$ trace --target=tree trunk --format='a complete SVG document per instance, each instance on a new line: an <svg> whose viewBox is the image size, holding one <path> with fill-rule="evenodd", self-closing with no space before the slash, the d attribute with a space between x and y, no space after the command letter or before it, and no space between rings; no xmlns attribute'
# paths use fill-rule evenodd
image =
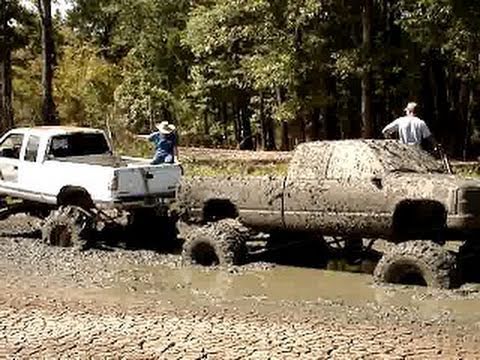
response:
<svg viewBox="0 0 480 360"><path fill-rule="evenodd" d="M51 10L51 0L37 0L37 4L41 20L42 38L42 98L42 116L44 124L49 125L59 125L59 120L57 116L53 97L53 87L54 67L56 63L52 21Z"/></svg>
<svg viewBox="0 0 480 360"><path fill-rule="evenodd" d="M469 120L470 110L471 92L468 84L463 80L460 86L459 101L458 106L459 110L458 115L459 113L460 124L457 125L459 134L458 147L455 147L460 150L457 155L461 156L465 161L467 156L468 141L469 137Z"/></svg>
<svg viewBox="0 0 480 360"><path fill-rule="evenodd" d="M264 96L263 92L260 92L259 97L260 102L259 107L259 118L261 133L261 145L260 145L262 150L266 150L268 147L268 141L267 126L265 117L264 100Z"/></svg>
<svg viewBox="0 0 480 360"><path fill-rule="evenodd" d="M326 135L327 139L332 140L336 140L340 139L341 135L339 124L337 108L337 100L329 101L329 102L325 109L325 114L324 114L326 130ZM338 97L335 78L331 76L327 76L325 84L327 93L329 98L333 99L337 99Z"/></svg>
<svg viewBox="0 0 480 360"><path fill-rule="evenodd" d="M284 151L289 151L290 149L289 133L288 122L282 119L281 124L281 150ZM275 90L276 93L277 105L279 107L283 104L284 98L284 96L281 88L277 87Z"/></svg>
<svg viewBox="0 0 480 360"><path fill-rule="evenodd" d="M309 119L306 126L307 141L316 141L320 139L320 125L321 113L320 108L316 107L311 110L311 112L309 115Z"/></svg>
<svg viewBox="0 0 480 360"><path fill-rule="evenodd" d="M282 135L281 150L284 151L289 151L290 149L289 139L289 135L288 122L286 121L282 121Z"/></svg>
<svg viewBox="0 0 480 360"><path fill-rule="evenodd" d="M265 109L264 93L262 91L260 94L260 115L261 137L261 146L263 150L271 151L276 149L275 141L275 137L272 119L271 117Z"/></svg>
<svg viewBox="0 0 480 360"><path fill-rule="evenodd" d="M254 144L252 131L251 126L250 119L248 115L248 110L247 105L244 104L241 108L241 116L240 120L241 120L242 139L239 147L240 147L241 150L254 150Z"/></svg>
<svg viewBox="0 0 480 360"><path fill-rule="evenodd" d="M361 107L362 113L362 134L364 138L372 138L374 135L374 125L372 107L373 99L373 84L371 68L371 59L373 36L373 0L364 0L362 12L363 38L363 63L364 67L361 86L362 90L362 103Z"/></svg>
<svg viewBox="0 0 480 360"><path fill-rule="evenodd" d="M267 114L266 123L266 127L267 127L266 132L267 138L266 145L266 150L276 150L275 132L274 123L270 114Z"/></svg>
<svg viewBox="0 0 480 360"><path fill-rule="evenodd" d="M235 105L234 106L234 124L235 142L237 143L238 147L241 141L241 130L240 111L238 105L239 104Z"/></svg>
<svg viewBox="0 0 480 360"><path fill-rule="evenodd" d="M203 121L203 127L204 135L207 136L210 134L210 126L208 116L209 116L208 111L209 110L205 110L204 112Z"/></svg>
<svg viewBox="0 0 480 360"><path fill-rule="evenodd" d="M425 64L421 66L421 102L423 110L423 118L426 122L432 131L434 136L438 140L440 140L439 136L439 132L438 125L435 120L435 109L433 99L433 90L431 87L431 63L430 59L426 59Z"/></svg>
<svg viewBox="0 0 480 360"><path fill-rule="evenodd" d="M2 49L0 52L0 133L14 126L13 125L12 89L12 78L11 49L11 30L8 24L8 15L7 0L0 0L0 49Z"/></svg>
<svg viewBox="0 0 480 360"><path fill-rule="evenodd" d="M357 79L353 79L348 82L348 90L346 98L346 114L344 120L342 124L341 134L344 138L351 139L358 138L362 136L362 119L361 115L358 111L358 109L361 105L358 95L361 91L361 83Z"/></svg>
<svg viewBox="0 0 480 360"><path fill-rule="evenodd" d="M228 139L228 105L224 100L222 103L222 124L223 130L222 145L226 146Z"/></svg>
<svg viewBox="0 0 480 360"><path fill-rule="evenodd" d="M445 142L447 147L451 148L451 140L450 132L448 128L449 124L449 109L447 101L447 93L448 95L444 63L438 58L438 54L434 53L432 57L431 87L433 91L433 100L436 122L442 142Z"/></svg>

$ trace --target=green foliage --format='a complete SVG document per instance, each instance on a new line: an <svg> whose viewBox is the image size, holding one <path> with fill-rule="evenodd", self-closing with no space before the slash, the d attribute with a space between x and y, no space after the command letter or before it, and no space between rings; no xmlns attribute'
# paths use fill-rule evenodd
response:
<svg viewBox="0 0 480 360"><path fill-rule="evenodd" d="M108 125L112 128L144 133L151 130L155 122L166 120L176 122L182 142L215 146L241 146L247 139L273 137L270 148L274 147L279 138L295 142L309 137L313 139L357 136L361 129L362 77L369 72L372 76L373 121L377 130L400 114L407 100L415 100L423 106L422 116L453 152L472 149L470 143L480 127L479 115L480 47L480 4L474 0L399 0L375 1L372 17L373 35L371 50L367 51L363 45L364 1L272 0L205 0L194 2L187 0L97 0L70 0L72 7L65 19L56 19L58 62L55 81L55 99L62 122L101 127ZM16 30L14 61L14 103L17 123L39 123L40 89L39 33L36 18L23 9L16 14L20 25ZM148 154L151 149L148 144L139 145L135 139L124 139L127 143L118 142L120 150ZM285 124L289 125L290 133L283 133Z"/></svg>
<svg viewBox="0 0 480 360"><path fill-rule="evenodd" d="M69 123L82 126L101 127L106 126L106 121L112 110L114 92L121 80L120 72L117 66L108 62L99 55L99 50L93 44L77 39L66 28L63 33L67 40L63 45L59 65L56 72L55 90L57 107L60 118Z"/></svg>

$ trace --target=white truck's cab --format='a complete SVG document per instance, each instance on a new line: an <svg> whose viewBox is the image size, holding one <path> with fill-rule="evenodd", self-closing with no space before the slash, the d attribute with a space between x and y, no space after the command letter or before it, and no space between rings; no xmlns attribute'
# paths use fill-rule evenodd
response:
<svg viewBox="0 0 480 360"><path fill-rule="evenodd" d="M20 128L11 130L0 138L0 193L22 199L46 204L59 205L65 197L80 192L89 197L96 207L108 207L129 208L151 206L158 202L175 198L182 174L182 167L177 163L172 164L150 165L148 160L114 156L104 132L96 129L59 126L48 126L44 127Z"/></svg>

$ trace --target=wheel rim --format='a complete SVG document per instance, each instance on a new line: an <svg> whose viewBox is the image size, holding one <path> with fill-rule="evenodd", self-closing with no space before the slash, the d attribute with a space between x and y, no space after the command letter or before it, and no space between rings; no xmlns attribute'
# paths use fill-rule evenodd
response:
<svg viewBox="0 0 480 360"><path fill-rule="evenodd" d="M204 266L211 266L218 265L220 261L213 246L209 244L205 243L200 243L195 246L192 250L192 259L193 263Z"/></svg>
<svg viewBox="0 0 480 360"><path fill-rule="evenodd" d="M392 264L389 270L385 276L385 282L393 284L409 285L418 286L429 286L423 272L418 265L407 262L397 262L399 263Z"/></svg>

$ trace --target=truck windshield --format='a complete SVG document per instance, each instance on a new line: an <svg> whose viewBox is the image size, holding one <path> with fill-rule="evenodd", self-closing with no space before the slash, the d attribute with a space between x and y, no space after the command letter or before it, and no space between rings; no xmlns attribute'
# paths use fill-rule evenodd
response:
<svg viewBox="0 0 480 360"><path fill-rule="evenodd" d="M380 161L385 169L389 172L402 172L425 173L445 173L446 171L441 162L437 160L427 152L415 146L405 145L398 143L393 142L389 143L386 143L382 146L372 146L377 153Z"/></svg>
<svg viewBox="0 0 480 360"><path fill-rule="evenodd" d="M52 137L48 154L54 157L66 157L90 155L111 154L110 149L108 144L104 135L100 133L74 133L72 134L60 135Z"/></svg>

